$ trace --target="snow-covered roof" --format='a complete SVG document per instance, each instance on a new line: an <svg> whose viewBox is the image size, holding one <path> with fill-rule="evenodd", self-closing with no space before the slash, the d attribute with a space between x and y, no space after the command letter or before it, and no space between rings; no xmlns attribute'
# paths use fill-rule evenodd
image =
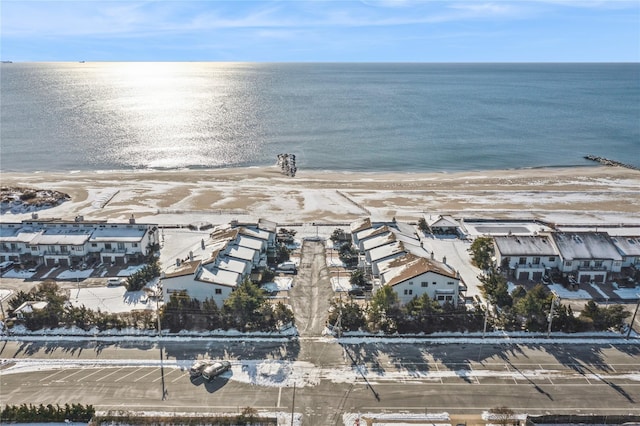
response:
<svg viewBox="0 0 640 426"><path fill-rule="evenodd" d="M211 269L211 270L203 268L197 277L198 280L227 286L234 287L240 283L241 277L239 273L227 270L224 270L216 268Z"/></svg>
<svg viewBox="0 0 640 426"><path fill-rule="evenodd" d="M618 236L614 237L610 237L611 241L618 250L622 256L629 257L633 257L640 256L640 237L631 237Z"/></svg>
<svg viewBox="0 0 640 426"><path fill-rule="evenodd" d="M496 236L494 239L497 248L501 255L506 256L557 256L558 253L549 236L545 235L531 236L515 236Z"/></svg>
<svg viewBox="0 0 640 426"><path fill-rule="evenodd" d="M394 222L390 226L391 231L397 234L399 233L404 235L410 238L417 238L417 234L414 226L407 223L401 222Z"/></svg>
<svg viewBox="0 0 640 426"><path fill-rule="evenodd" d="M230 225L226 224L227 225L222 225L215 228L210 234L211 240L215 242L219 242L235 240L239 232L239 228L230 228Z"/></svg>
<svg viewBox="0 0 640 426"><path fill-rule="evenodd" d="M383 235L390 232L389 228L385 225L380 227L374 228L368 228L358 232L356 234L357 241L361 242L365 240L379 235Z"/></svg>
<svg viewBox="0 0 640 426"><path fill-rule="evenodd" d="M236 273L243 274L246 272L250 272L252 267L252 263L242 260L234 258L230 258L226 256L219 256L217 259L216 265L218 269L231 271ZM212 268L206 268L209 269L214 269Z"/></svg>
<svg viewBox="0 0 640 426"><path fill-rule="evenodd" d="M365 229L371 228L372 226L370 218L366 218L355 221L350 224L350 230L352 234L354 234Z"/></svg>
<svg viewBox="0 0 640 426"><path fill-rule="evenodd" d="M265 230L243 227L241 228L240 229L240 234L265 241L269 240L271 235L274 235L270 232Z"/></svg>
<svg viewBox="0 0 640 426"><path fill-rule="evenodd" d="M19 229L11 228L0 228L0 242L7 243L22 243L29 244L41 232L29 231L27 232Z"/></svg>
<svg viewBox="0 0 640 426"><path fill-rule="evenodd" d="M622 260L621 256L607 234L603 232L589 232L581 233L557 232L552 234L554 240L562 257L567 260L578 259L603 259Z"/></svg>
<svg viewBox="0 0 640 426"><path fill-rule="evenodd" d="M230 246L232 247L228 247L227 254L228 256L252 262L257 251L253 249L246 247L234 246Z"/></svg>
<svg viewBox="0 0 640 426"><path fill-rule="evenodd" d="M373 249L369 251L369 255L372 263L392 255L405 252L404 245L400 242L394 242Z"/></svg>
<svg viewBox="0 0 640 426"><path fill-rule="evenodd" d="M270 232L275 234L277 229L277 224L276 222L260 218L262 219L258 219L257 228L263 230Z"/></svg>
<svg viewBox="0 0 640 426"><path fill-rule="evenodd" d="M189 275L193 275L197 269L200 264L200 260L195 260L193 261L189 261L181 263L180 266L174 266L168 268L164 275L164 278L168 279L183 276Z"/></svg>
<svg viewBox="0 0 640 426"><path fill-rule="evenodd" d="M367 239L362 242L362 247L364 251L368 251L373 249L396 241L395 234L388 232L383 234L375 236L375 237Z"/></svg>
<svg viewBox="0 0 640 426"><path fill-rule="evenodd" d="M50 228L52 229L47 229L43 232L35 236L31 242L34 245L84 245L90 238L89 230L61 228Z"/></svg>
<svg viewBox="0 0 640 426"><path fill-rule="evenodd" d="M20 314L31 313L36 310L41 310L47 307L48 302L44 301L24 301L19 307L14 310L14 314Z"/></svg>
<svg viewBox="0 0 640 426"><path fill-rule="evenodd" d="M435 218L431 218L431 216L428 220L425 216L425 219L429 227L452 228L456 228L461 225L451 216L447 215L440 215Z"/></svg>
<svg viewBox="0 0 640 426"><path fill-rule="evenodd" d="M430 259L416 256L408 253L407 255L399 257L385 263L386 270L381 275L385 285L393 286L430 272L448 277L453 279L457 279L456 272L446 264Z"/></svg>
<svg viewBox="0 0 640 426"><path fill-rule="evenodd" d="M91 234L90 242L107 242L111 241L122 242L140 242L144 237L147 230L136 227L128 228L116 227L118 228L96 228Z"/></svg>
<svg viewBox="0 0 640 426"><path fill-rule="evenodd" d="M247 247L255 250L260 251L265 247L265 241L241 235L236 239L238 245L242 247Z"/></svg>

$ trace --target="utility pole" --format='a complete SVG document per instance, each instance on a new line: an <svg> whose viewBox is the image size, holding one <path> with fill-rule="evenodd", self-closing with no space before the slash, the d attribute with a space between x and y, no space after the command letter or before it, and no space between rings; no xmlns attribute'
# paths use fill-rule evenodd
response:
<svg viewBox="0 0 640 426"><path fill-rule="evenodd" d="M550 338L550 335L552 327L552 322L554 311L555 304L557 299L557 295L553 292L553 298L551 304L548 322L548 325L547 338Z"/></svg>
<svg viewBox="0 0 640 426"><path fill-rule="evenodd" d="M487 301L486 307L484 319L483 332L482 337L484 340L485 336L487 327L489 308L489 304Z"/></svg>
<svg viewBox="0 0 640 426"><path fill-rule="evenodd" d="M295 402L296 383L297 382L294 382L293 389L292 405L291 416L291 426L293 426L294 422L294 418Z"/></svg>
<svg viewBox="0 0 640 426"><path fill-rule="evenodd" d="M634 313L631 320L629 324L629 328L627 332L626 339L629 339L631 331L633 327L634 322L637 314L640 307L640 294L635 295L638 297L636 308L635 307Z"/></svg>

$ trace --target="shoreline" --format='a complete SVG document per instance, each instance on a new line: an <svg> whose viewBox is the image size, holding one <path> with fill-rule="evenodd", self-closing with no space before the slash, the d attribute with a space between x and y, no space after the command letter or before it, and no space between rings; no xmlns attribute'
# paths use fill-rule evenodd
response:
<svg viewBox="0 0 640 426"><path fill-rule="evenodd" d="M59 206L37 212L42 217L58 217L71 220L78 214L90 219L127 220L131 215L151 223L182 223L203 220L219 223L238 217L242 219L264 218L280 222L348 222L367 216L375 220L416 220L424 214L447 214L502 218L524 217L551 219L577 215L585 222L629 221L640 224L640 172L628 169L598 165L579 167L562 167L450 172L348 172L299 170L294 178L282 174L276 165L264 167L241 167L218 169L135 170L21 173L2 172L2 186L19 186L60 191L71 195L72 200ZM5 214L0 217L2 222L30 219L31 213ZM98 202L108 195L114 196L103 205Z"/></svg>

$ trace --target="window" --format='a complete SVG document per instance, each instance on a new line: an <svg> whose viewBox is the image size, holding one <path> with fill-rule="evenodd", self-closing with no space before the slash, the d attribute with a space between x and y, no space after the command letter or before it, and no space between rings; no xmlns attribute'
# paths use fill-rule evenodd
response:
<svg viewBox="0 0 640 426"><path fill-rule="evenodd" d="M526 257L520 257L519 260L519 264L522 265L526 264Z"/></svg>
<svg viewBox="0 0 640 426"><path fill-rule="evenodd" d="M132 247L135 247L133 248L138 247L138 243L132 243Z"/></svg>
<svg viewBox="0 0 640 426"><path fill-rule="evenodd" d="M60 252L63 253L68 253L68 247L65 245L61 245L60 248Z"/></svg>
<svg viewBox="0 0 640 426"><path fill-rule="evenodd" d="M594 266L599 268L602 267L603 263L603 261L602 260L598 260L594 262Z"/></svg>
<svg viewBox="0 0 640 426"><path fill-rule="evenodd" d="M428 282L421 282L421 287L425 288L428 287Z"/></svg>
<svg viewBox="0 0 640 426"><path fill-rule="evenodd" d="M412 295L413 294L413 290L411 289L409 289L408 292L409 295Z"/></svg>
<svg viewBox="0 0 640 426"><path fill-rule="evenodd" d="M93 243L92 242L91 247L95 247L93 248L97 247L97 243Z"/></svg>
<svg viewBox="0 0 640 426"><path fill-rule="evenodd" d="M409 285L413 285L413 281L409 281L408 283Z"/></svg>
<svg viewBox="0 0 640 426"><path fill-rule="evenodd" d="M548 258L548 261L551 262L555 262L555 257L552 256Z"/></svg>
<svg viewBox="0 0 640 426"><path fill-rule="evenodd" d="M32 246L30 247L31 251L38 251L38 247L36 246Z"/></svg>
<svg viewBox="0 0 640 426"><path fill-rule="evenodd" d="M125 246L123 242L118 242L117 244L117 248L120 250L124 250Z"/></svg>
<svg viewBox="0 0 640 426"><path fill-rule="evenodd" d="M445 297L446 302L447 301L449 301L453 300L453 296L448 295L448 296Z"/></svg>
<svg viewBox="0 0 640 426"><path fill-rule="evenodd" d="M539 257L535 257L533 260L533 264L538 265L540 264L541 259Z"/></svg>
<svg viewBox="0 0 640 426"><path fill-rule="evenodd" d="M572 266L572 261L565 261L564 264L566 266Z"/></svg>
<svg viewBox="0 0 640 426"><path fill-rule="evenodd" d="M438 301L444 301L445 299L444 300L444 295L438 295L437 298Z"/></svg>
<svg viewBox="0 0 640 426"><path fill-rule="evenodd" d="M590 265L590 261L586 260L582 262L582 266L585 267L589 267Z"/></svg>
<svg viewBox="0 0 640 426"><path fill-rule="evenodd" d="M106 250L111 250L112 248L111 244L109 243L105 243L104 247L105 247Z"/></svg>
<svg viewBox="0 0 640 426"><path fill-rule="evenodd" d="M454 282L452 281L448 282L447 281L447 285L454 285Z"/></svg>
<svg viewBox="0 0 640 426"><path fill-rule="evenodd" d="M438 284L436 283L438 282L434 281L431 283L435 286Z"/></svg>
<svg viewBox="0 0 640 426"><path fill-rule="evenodd" d="M404 289L404 295L412 295L412 289Z"/></svg>
<svg viewBox="0 0 640 426"><path fill-rule="evenodd" d="M215 290L215 294L222 294L222 293L221 289L217 288Z"/></svg>

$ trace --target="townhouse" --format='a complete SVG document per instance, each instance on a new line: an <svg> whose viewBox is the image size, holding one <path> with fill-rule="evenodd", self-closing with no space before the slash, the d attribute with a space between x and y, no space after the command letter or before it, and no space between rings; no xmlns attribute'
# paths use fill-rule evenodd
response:
<svg viewBox="0 0 640 426"><path fill-rule="evenodd" d="M574 277L577 282L582 283L592 282L602 283L611 278L612 274L621 272L623 258L607 233L603 232L553 232L552 237L560 256L559 270L564 274Z"/></svg>
<svg viewBox="0 0 640 426"><path fill-rule="evenodd" d="M550 236L546 235L521 236L523 235L498 236L494 237L494 250L496 259L495 263L517 280L524 280L541 281L544 275L552 269L558 267L560 263L560 255Z"/></svg>
<svg viewBox="0 0 640 426"><path fill-rule="evenodd" d="M13 261L17 263L52 266L80 267L96 263L102 263L122 265L129 263L138 263L157 247L159 236L157 224L137 224L133 218L127 223L109 223L105 221L86 221L81 217L77 217L75 221L67 221L56 219L25 220L20 223L0 223L0 261Z"/></svg>

